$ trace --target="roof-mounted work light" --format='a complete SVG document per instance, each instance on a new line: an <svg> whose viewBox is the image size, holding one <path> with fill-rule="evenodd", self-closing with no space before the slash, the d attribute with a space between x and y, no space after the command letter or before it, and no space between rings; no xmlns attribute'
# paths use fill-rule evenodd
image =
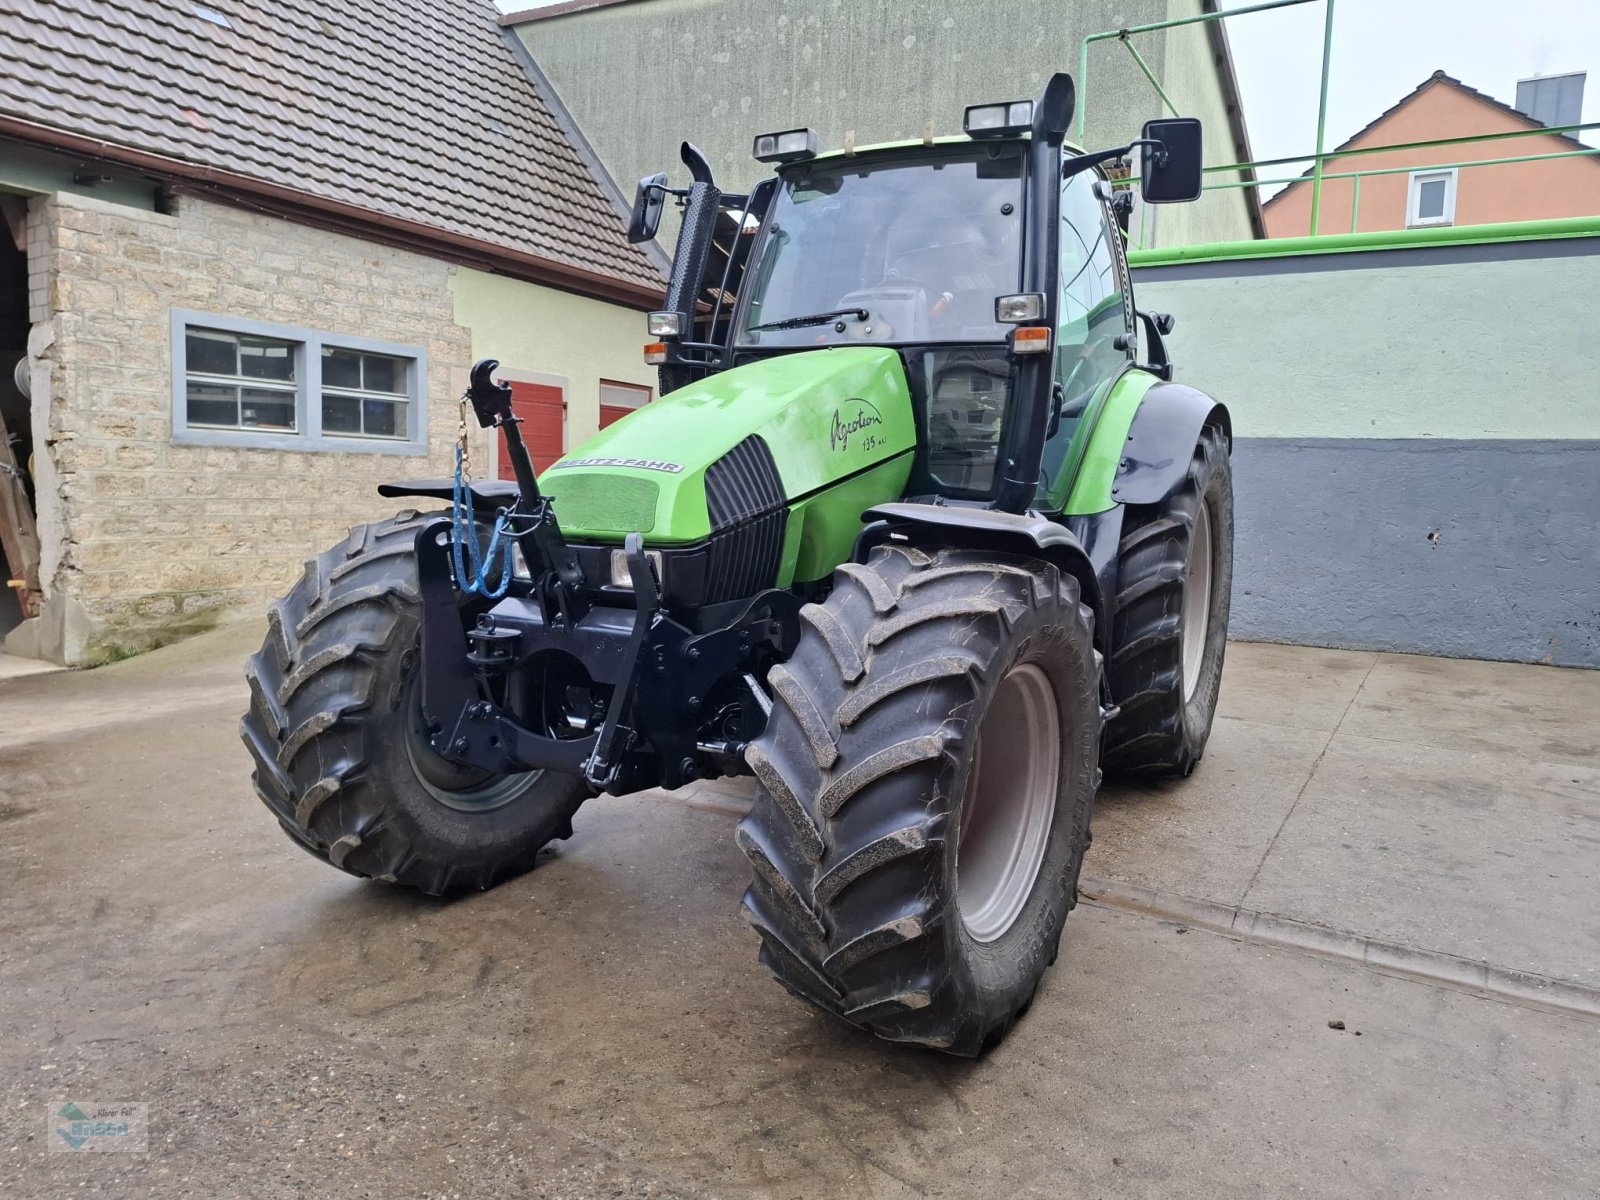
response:
<svg viewBox="0 0 1600 1200"><path fill-rule="evenodd" d="M1034 101L1029 100L968 106L965 110L963 126L967 136L975 138L1011 135L1027 131L1031 125L1033 118Z"/></svg>
<svg viewBox="0 0 1600 1200"><path fill-rule="evenodd" d="M820 146L818 135L808 127L756 136L753 143L753 156L757 161L786 163L816 157Z"/></svg>

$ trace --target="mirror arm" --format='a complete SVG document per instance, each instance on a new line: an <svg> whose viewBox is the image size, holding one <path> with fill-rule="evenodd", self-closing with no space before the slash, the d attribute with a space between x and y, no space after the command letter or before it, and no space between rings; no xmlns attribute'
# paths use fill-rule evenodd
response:
<svg viewBox="0 0 1600 1200"><path fill-rule="evenodd" d="M1155 148L1156 166L1165 166L1166 156L1165 144L1158 140L1141 138L1135 140L1124 146L1089 154L1076 156L1063 162L1062 179L1070 177L1090 168L1115 159L1126 157L1137 147L1150 146Z"/></svg>

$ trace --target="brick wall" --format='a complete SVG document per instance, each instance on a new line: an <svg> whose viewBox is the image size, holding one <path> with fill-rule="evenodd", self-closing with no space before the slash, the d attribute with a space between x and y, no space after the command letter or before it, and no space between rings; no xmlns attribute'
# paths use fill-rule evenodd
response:
<svg viewBox="0 0 1600 1200"><path fill-rule="evenodd" d="M96 661L168 641L212 624L229 608L262 606L295 578L305 558L342 536L351 523L392 512L397 505L374 494L379 480L449 473L458 397L468 382L469 331L455 324L446 263L200 199L179 196L175 215L163 215L60 193L33 201L28 224L36 437L45 602L56 633L40 643L48 656L72 662ZM428 456L175 446L171 442L171 309L176 307L419 345L428 349ZM475 455L487 445L475 429Z"/></svg>

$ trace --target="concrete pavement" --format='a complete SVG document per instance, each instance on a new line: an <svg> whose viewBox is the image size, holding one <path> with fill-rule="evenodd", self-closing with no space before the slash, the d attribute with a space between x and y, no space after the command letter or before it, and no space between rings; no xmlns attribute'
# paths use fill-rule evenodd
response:
<svg viewBox="0 0 1600 1200"><path fill-rule="evenodd" d="M1079 906L1039 1000L1005 1045L975 1064L880 1044L804 1007L766 978L736 908L746 869L730 835L748 787L738 781L591 803L537 871L489 893L441 903L344 877L296 850L253 798L234 727L245 700L239 667L257 631L235 627L111 667L0 683L0 1195L207 1196L1352 1196L1582 1197L1600 1193L1600 1020L1577 1009L1599 989L1600 925L1593 902L1600 837L1600 673L1247 645L1232 645L1212 750L1189 782L1104 792L1087 872L1107 903ZM152 1112L148 1157L47 1152L47 1104L67 1099L144 1101ZM1505 977L1548 981L1577 1007L1338 958L1361 940L1418 952L1416 963L1479 960ZM1221 935L1180 918L1210 912L1261 914ZM1251 932L1271 925L1317 947L1307 951Z"/></svg>

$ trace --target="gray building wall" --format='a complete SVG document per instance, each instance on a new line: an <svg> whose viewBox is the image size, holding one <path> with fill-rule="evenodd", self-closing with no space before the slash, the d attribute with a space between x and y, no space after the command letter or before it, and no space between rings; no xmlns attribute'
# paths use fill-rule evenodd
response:
<svg viewBox="0 0 1600 1200"><path fill-rule="evenodd" d="M1169 342L1179 378L1226 401L1234 417L1237 555L1232 630L1242 638L1569 665L1600 666L1600 368L1600 336L1592 298L1600 288L1600 236L1471 246L1439 246L1135 268L1140 306L1174 313L1178 324Z"/></svg>
<svg viewBox="0 0 1600 1200"><path fill-rule="evenodd" d="M984 0L906 0L892 5L843 0L651 0L600 7L521 23L514 28L607 168L630 196L638 178L665 168L684 183L677 147L689 139L707 153L725 189L743 190L771 172L750 158L751 139L758 133L799 126L816 128L825 146L840 146L850 131L858 145L921 136L930 121L936 134L960 133L963 108L979 102L1036 96L1054 70L1078 73L1080 44L1084 35L1200 12L1200 0ZM1141 35L1136 41L1181 110L1206 119L1208 162L1236 161L1214 62L1203 27ZM1100 42L1091 49L1085 142L1095 148L1135 137L1143 120L1160 115L1160 100L1121 45ZM1159 245L1251 238L1244 194L1234 190L1161 212Z"/></svg>

